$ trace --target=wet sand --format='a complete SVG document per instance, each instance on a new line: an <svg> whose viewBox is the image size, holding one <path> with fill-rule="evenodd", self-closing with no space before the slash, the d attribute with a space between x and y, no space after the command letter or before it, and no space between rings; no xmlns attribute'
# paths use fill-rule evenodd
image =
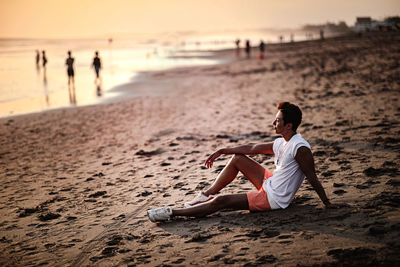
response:
<svg viewBox="0 0 400 267"><path fill-rule="evenodd" d="M222 51L218 56L235 59L228 63L214 66L177 69L149 74L149 80L136 85L131 90L151 90L158 93L131 98L114 103L60 110L0 119L0 266L126 266L145 265L149 266L226 265L246 266L277 265L284 266L399 265L400 209L400 159L400 64L399 35L344 37L325 40L267 46L265 60L257 60L255 48L251 59L234 58L234 51ZM327 211L309 184L305 181L288 209L266 212L230 211L220 212L202 219L179 218L167 223L155 224L147 220L146 209L167 205L181 206L212 181L227 162L228 157L221 157L210 170L203 165L208 155L221 147L275 140L271 124L276 112L275 105L284 100L294 102L303 109L303 122L298 131L311 143L319 178L333 203L347 203L350 207ZM223 193L239 193L254 189L244 176L239 176ZM255 160L273 170L273 158L268 156L254 156Z"/></svg>

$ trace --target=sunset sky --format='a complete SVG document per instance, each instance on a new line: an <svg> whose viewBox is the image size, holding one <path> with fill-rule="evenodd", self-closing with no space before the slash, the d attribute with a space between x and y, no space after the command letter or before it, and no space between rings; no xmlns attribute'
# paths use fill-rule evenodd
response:
<svg viewBox="0 0 400 267"><path fill-rule="evenodd" d="M344 21L349 25L353 25L357 16L370 16L379 20L387 16L400 15L400 0L251 0L0 0L0 37L58 38L107 36L111 34L138 33L155 33L177 31L241 30L259 28L296 28L308 23L315 24Z"/></svg>

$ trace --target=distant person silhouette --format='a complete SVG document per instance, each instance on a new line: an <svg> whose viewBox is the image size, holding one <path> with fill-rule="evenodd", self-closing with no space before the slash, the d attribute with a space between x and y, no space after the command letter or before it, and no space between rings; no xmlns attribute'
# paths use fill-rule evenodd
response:
<svg viewBox="0 0 400 267"><path fill-rule="evenodd" d="M73 65L74 63L74 59L71 55L71 51L68 51L68 56L66 60L67 70L68 80L68 84L72 83L70 82L74 83L74 69Z"/></svg>
<svg viewBox="0 0 400 267"><path fill-rule="evenodd" d="M236 45L236 56L240 56L240 39L236 39L235 43Z"/></svg>
<svg viewBox="0 0 400 267"><path fill-rule="evenodd" d="M36 66L39 67L40 61L40 54L39 50L36 50L36 57L35 58Z"/></svg>
<svg viewBox="0 0 400 267"><path fill-rule="evenodd" d="M265 48L265 44L264 44L263 40L261 40L259 45L260 55L259 53L259 58L261 61L264 57Z"/></svg>
<svg viewBox="0 0 400 267"><path fill-rule="evenodd" d="M246 51L247 58L250 58L250 52L251 48L250 44L250 40L246 40L245 53Z"/></svg>
<svg viewBox="0 0 400 267"><path fill-rule="evenodd" d="M70 102L72 104L76 104L76 95L75 91L74 74L74 59L71 55L71 51L68 51L68 56L66 60L67 69L68 81L68 87Z"/></svg>
<svg viewBox="0 0 400 267"><path fill-rule="evenodd" d="M98 81L100 78L101 61L98 55L99 55L98 51L95 52L95 58L94 56L92 65L95 71L96 75L96 80L94 81Z"/></svg>
<svg viewBox="0 0 400 267"><path fill-rule="evenodd" d="M320 39L323 40L324 40L324 30L322 29L320 29Z"/></svg>
<svg viewBox="0 0 400 267"><path fill-rule="evenodd" d="M47 63L47 58L45 52L45 50L43 50L42 53L42 64L43 68L45 68Z"/></svg>

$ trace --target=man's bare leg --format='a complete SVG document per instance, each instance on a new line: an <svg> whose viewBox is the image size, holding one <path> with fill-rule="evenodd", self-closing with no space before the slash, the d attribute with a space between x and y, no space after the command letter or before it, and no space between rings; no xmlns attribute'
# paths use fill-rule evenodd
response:
<svg viewBox="0 0 400 267"><path fill-rule="evenodd" d="M225 209L242 210L248 210L249 208L248 202L246 194L231 194L229 195L224 195L216 197L215 199L205 204L189 208L177 209L172 209L172 216L182 216L199 217L203 217L207 215L211 214L217 211Z"/></svg>
<svg viewBox="0 0 400 267"><path fill-rule="evenodd" d="M264 180L264 176L265 170L260 164L248 157L240 154L235 154L228 163L220 173L214 182L210 187L202 193L207 196L215 194L219 192L223 188L234 180L237 175L239 171L247 178L259 189L262 185Z"/></svg>

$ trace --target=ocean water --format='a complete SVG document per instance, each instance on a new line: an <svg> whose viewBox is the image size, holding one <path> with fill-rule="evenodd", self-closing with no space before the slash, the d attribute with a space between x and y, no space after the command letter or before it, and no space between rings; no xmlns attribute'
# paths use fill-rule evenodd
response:
<svg viewBox="0 0 400 267"><path fill-rule="evenodd" d="M214 64L218 61L198 56L173 58L177 50L175 46L167 45L137 43L131 40L115 40L111 42L107 39L89 40L20 40L0 39L0 117L33 112L37 112L49 109L81 105L95 104L115 96L116 93L111 90L115 86L132 82L137 73L145 71L159 70L181 66ZM75 69L75 79L74 86L69 86L68 81L65 62L68 50L72 50L72 55L75 59L74 65ZM91 65L96 49L102 61L102 68L100 72L101 80L95 82L95 73ZM45 50L48 62L45 69L41 61L38 67L35 62L36 50Z"/></svg>
<svg viewBox="0 0 400 267"><path fill-rule="evenodd" d="M247 32L245 33L219 33L200 35L191 33L169 34L155 38L147 37L115 38L111 40L106 38L96 39L0 39L0 117L42 111L56 108L69 107L94 104L111 99L120 93L116 90L111 90L120 85L134 82L136 76L141 72L166 69L175 67L216 64L221 61L212 58L210 51L231 48L235 47L234 40L239 37L242 41L241 46L245 45L243 39L250 39L254 46L262 39L267 43L274 42L278 40L276 35L264 32ZM69 86L65 62L69 49L75 59L75 79L74 86ZM102 62L101 81L95 81L95 72L91 66L95 51L98 51ZM45 69L41 61L38 67L35 62L36 50L45 50L48 62Z"/></svg>

